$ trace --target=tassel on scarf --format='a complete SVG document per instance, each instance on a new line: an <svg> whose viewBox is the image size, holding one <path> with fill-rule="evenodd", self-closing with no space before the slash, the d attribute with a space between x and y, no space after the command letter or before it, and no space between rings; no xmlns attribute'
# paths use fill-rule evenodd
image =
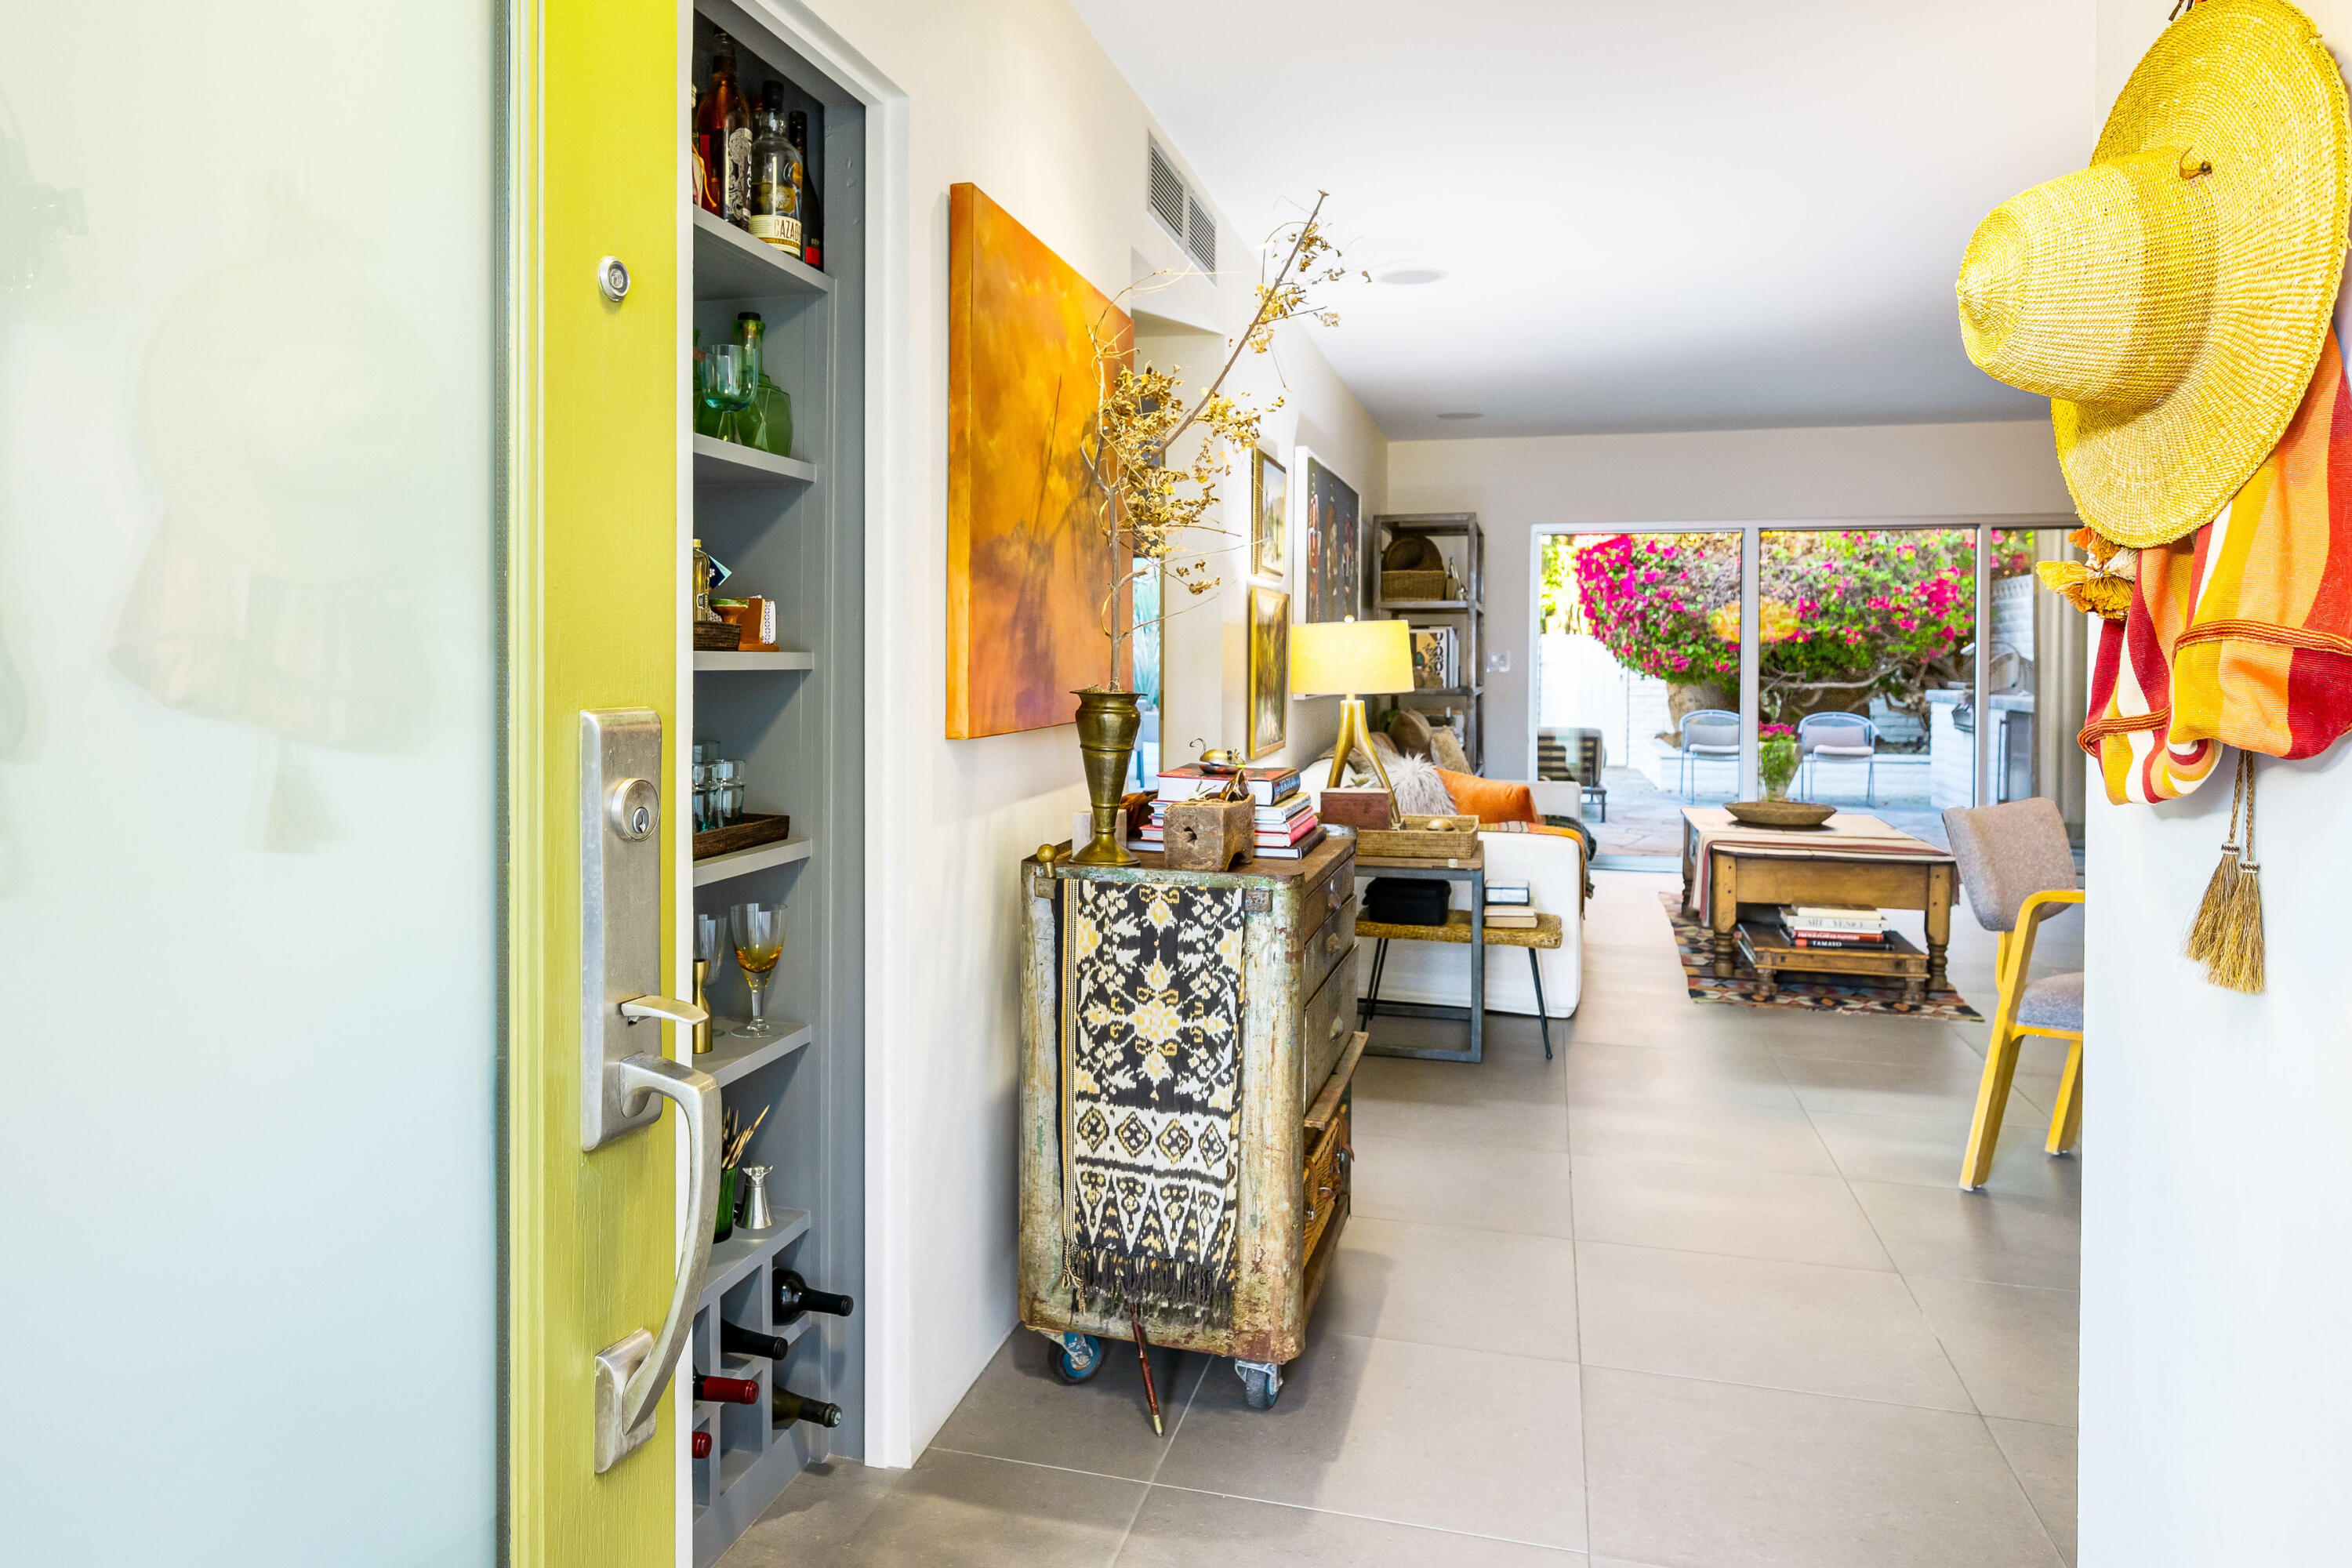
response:
<svg viewBox="0 0 2352 1568"><path fill-rule="evenodd" d="M2252 754L2241 753L2241 769L2245 811L2243 851L2218 926L2208 972L2210 984L2243 994L2262 994L2266 984L2263 931L2254 834L2255 773Z"/></svg>
<svg viewBox="0 0 2352 1568"><path fill-rule="evenodd" d="M2238 837L2240 815L2245 795L2246 759L2241 752L2228 833L2220 858L2184 942L2184 956L2210 964L2218 954L2233 889L2240 878L2242 865Z"/></svg>

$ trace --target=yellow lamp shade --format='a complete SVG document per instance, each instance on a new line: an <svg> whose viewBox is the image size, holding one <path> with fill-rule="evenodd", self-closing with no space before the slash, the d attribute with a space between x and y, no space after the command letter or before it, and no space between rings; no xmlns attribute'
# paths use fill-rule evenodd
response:
<svg viewBox="0 0 2352 1568"><path fill-rule="evenodd" d="M1409 625L1402 620L1347 621L1333 623L1307 623L1292 627L1290 634L1290 687L1294 696L1350 695L1406 691L1414 689Z"/></svg>

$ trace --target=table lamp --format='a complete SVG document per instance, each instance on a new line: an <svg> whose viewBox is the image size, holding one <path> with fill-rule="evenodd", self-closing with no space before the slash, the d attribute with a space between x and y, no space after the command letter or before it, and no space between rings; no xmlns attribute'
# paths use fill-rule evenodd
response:
<svg viewBox="0 0 2352 1568"><path fill-rule="evenodd" d="M1362 692L1387 693L1414 689L1409 624L1400 620L1358 621L1351 617L1340 622L1304 623L1290 629L1290 687L1294 696L1342 696L1343 701L1328 783L1337 787L1352 753L1360 749L1383 789L1394 790L1370 742Z"/></svg>

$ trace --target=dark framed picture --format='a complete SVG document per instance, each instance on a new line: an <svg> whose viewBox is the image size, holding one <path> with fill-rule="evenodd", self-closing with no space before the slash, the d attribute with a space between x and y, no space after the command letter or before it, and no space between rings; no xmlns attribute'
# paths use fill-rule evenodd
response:
<svg viewBox="0 0 2352 1568"><path fill-rule="evenodd" d="M1339 621L1363 615L1360 504L1358 492L1305 447L1294 448L1294 460L1301 466L1297 599L1300 622Z"/></svg>
<svg viewBox="0 0 2352 1568"><path fill-rule="evenodd" d="M1286 574L1288 526L1288 499L1286 469L1263 450L1253 452L1253 502L1252 574L1280 583Z"/></svg>
<svg viewBox="0 0 2352 1568"><path fill-rule="evenodd" d="M1253 761L1279 749L1286 741L1286 720L1289 704L1287 644L1290 595L1281 590L1254 584L1249 590L1247 690L1248 754Z"/></svg>

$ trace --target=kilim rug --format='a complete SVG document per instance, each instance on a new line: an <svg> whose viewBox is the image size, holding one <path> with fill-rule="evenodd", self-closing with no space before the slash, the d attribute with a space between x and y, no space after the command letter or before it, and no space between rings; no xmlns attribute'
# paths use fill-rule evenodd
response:
<svg viewBox="0 0 2352 1568"><path fill-rule="evenodd" d="M1734 976L1720 980L1713 974L1713 934L1703 923L1683 912L1679 891L1658 895L1673 928L1690 999L1755 1007L1789 1007L1816 1012L1898 1015L1946 1020L1978 1020L1982 1016L1952 988L1930 989L1920 1005L1905 1003L1901 983L1886 983L1867 975L1801 974L1782 971L1774 1000L1758 1003L1751 995L1759 976L1744 960L1737 960Z"/></svg>
<svg viewBox="0 0 2352 1568"><path fill-rule="evenodd" d="M1064 1145L1066 1275L1081 1296L1119 1309L1150 1306L1193 1311L1221 1321L1229 1317L1234 1286L1244 915L1241 889L1080 879L1071 881L1065 976Z"/></svg>

